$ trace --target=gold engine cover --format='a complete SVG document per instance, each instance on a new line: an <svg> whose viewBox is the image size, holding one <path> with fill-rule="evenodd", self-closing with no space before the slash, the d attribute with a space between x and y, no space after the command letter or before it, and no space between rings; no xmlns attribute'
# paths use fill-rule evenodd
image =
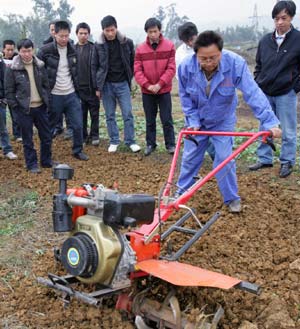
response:
<svg viewBox="0 0 300 329"><path fill-rule="evenodd" d="M76 221L75 227L71 235L74 235L79 232L84 233L91 237L94 241L98 252L98 265L96 271L92 277L86 278L78 276L77 279L85 283L99 283L105 285L109 285L112 280L114 273L122 253L122 246L120 241L117 235L113 229L109 226L104 224L103 220L98 217L90 215L83 215L85 216L78 217Z"/></svg>

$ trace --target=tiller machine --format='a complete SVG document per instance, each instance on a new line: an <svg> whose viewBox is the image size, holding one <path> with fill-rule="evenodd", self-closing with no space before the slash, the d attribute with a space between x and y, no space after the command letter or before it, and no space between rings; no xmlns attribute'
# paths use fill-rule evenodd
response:
<svg viewBox="0 0 300 329"><path fill-rule="evenodd" d="M153 196L138 194L121 194L114 190L107 189L101 185L85 184L77 189L67 189L67 181L73 177L73 169L63 163L54 168L54 178L59 180L59 193L53 197L53 223L55 232L71 232L61 248L54 251L56 260L60 261L68 274L63 277L48 273L48 279L38 278L38 282L62 292L65 303L69 302L72 297L95 306L100 306L104 297L118 294L116 308L124 311L134 318L137 328L201 328L212 329L216 327L223 314L221 305L211 319L204 317L201 325L190 323L180 310L179 303L173 292L169 293L161 303L150 299L147 293L153 280L157 278L169 286L196 286L226 289L235 288L259 295L260 287L254 284L177 261L212 225L221 216L218 211L202 225L193 210L185 205L194 194L221 169L251 144L261 137L264 142L269 142L270 132L244 133L208 132L184 130L180 132L168 179L159 196L157 203ZM232 153L229 157L206 176L197 180L189 189L176 199L172 197L171 190L182 139L186 138L195 143L194 135L244 136L249 138ZM188 235L187 241L175 252L161 250L173 231ZM186 213L174 224L163 232L163 224L172 214L182 208ZM77 291L78 283L88 284L94 288L92 292ZM186 227L189 219L195 220L197 228Z"/></svg>

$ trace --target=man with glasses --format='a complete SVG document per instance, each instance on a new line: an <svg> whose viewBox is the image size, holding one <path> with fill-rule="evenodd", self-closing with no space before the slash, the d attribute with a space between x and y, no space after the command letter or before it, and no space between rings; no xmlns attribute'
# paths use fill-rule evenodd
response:
<svg viewBox="0 0 300 329"><path fill-rule="evenodd" d="M272 14L275 25L275 31L264 36L259 43L256 58L256 65L254 75L256 81L267 97L271 105L274 112L280 121L280 125L282 130L282 139L280 157L280 161L281 165L279 175L282 178L289 176L296 161L297 137L297 94L300 90L300 32L294 28L291 23L296 12L296 4L292 1L278 1L273 9ZM253 171L269 167L273 167L273 155L272 150L262 143L257 148L258 162L248 168Z"/></svg>
<svg viewBox="0 0 300 329"><path fill-rule="evenodd" d="M192 130L211 131L226 131L230 132L235 130L237 98L236 89L242 90L245 100L252 109L255 116L260 122L264 130L271 130L274 137L279 137L281 132L277 127L279 123L267 99L255 82L248 68L245 60L237 54L223 49L223 41L220 35L213 31L205 31L198 36L194 45L195 54L191 57L186 58L179 67L178 71L180 100L188 127ZM177 197L188 189L195 183L194 179L197 175L202 163L209 139L215 148L214 169L232 154L233 138L229 136L202 136L194 137L198 145L190 140L185 140L180 173L177 185L178 189L175 196ZM241 202L238 192L235 161L233 160L216 174L218 185L224 201L231 212L241 212Z"/></svg>
<svg viewBox="0 0 300 329"><path fill-rule="evenodd" d="M83 151L83 134L82 111L80 101L78 94L78 74L77 55L69 40L70 27L67 21L57 21L55 24L55 42L44 45L37 54L39 58L44 61L47 70L51 92L50 97L50 115L49 115L52 134L54 134L55 128L61 117L62 113L65 113L66 117L72 128L73 132L73 145L72 149L73 155L76 159L87 161L89 158Z"/></svg>

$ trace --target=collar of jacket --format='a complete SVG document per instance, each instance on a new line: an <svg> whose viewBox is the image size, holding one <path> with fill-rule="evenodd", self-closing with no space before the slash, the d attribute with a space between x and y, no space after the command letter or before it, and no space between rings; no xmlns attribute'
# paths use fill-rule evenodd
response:
<svg viewBox="0 0 300 329"><path fill-rule="evenodd" d="M294 27L291 23L290 30L289 32L285 34L285 38L284 38L285 40L289 38L291 34L294 29ZM271 36L272 40L274 40L276 43L276 29L275 29L272 34Z"/></svg>
<svg viewBox="0 0 300 329"><path fill-rule="evenodd" d="M152 45L148 36L147 35L146 42L152 49ZM162 34L160 34L159 38L158 47L159 45L163 40L164 38Z"/></svg>
<svg viewBox="0 0 300 329"><path fill-rule="evenodd" d="M4 53L2 52L0 52L0 58L3 59L4 59ZM12 59L17 56L18 56L18 53L14 52L12 58L10 59Z"/></svg>
<svg viewBox="0 0 300 329"><path fill-rule="evenodd" d="M67 46L67 56L73 55L76 54L74 47L70 42L71 41L68 41ZM54 45L56 51L58 56L59 56L58 48L56 40L54 40L52 44Z"/></svg>
<svg viewBox="0 0 300 329"><path fill-rule="evenodd" d="M122 32L117 31L117 33L116 37L119 41L122 44L126 42L126 36L121 33ZM99 44L104 44L106 43L106 39L104 33L102 32L99 38Z"/></svg>
<svg viewBox="0 0 300 329"><path fill-rule="evenodd" d="M20 55L18 55L13 58L13 59L11 67L12 70L24 70L25 68L22 60L21 59ZM33 56L33 64L40 68L44 66L44 62L40 60L40 59L35 56Z"/></svg>
<svg viewBox="0 0 300 329"><path fill-rule="evenodd" d="M88 44L93 45L94 45L94 43L88 40ZM80 46L78 42L75 44L75 47L79 47Z"/></svg>

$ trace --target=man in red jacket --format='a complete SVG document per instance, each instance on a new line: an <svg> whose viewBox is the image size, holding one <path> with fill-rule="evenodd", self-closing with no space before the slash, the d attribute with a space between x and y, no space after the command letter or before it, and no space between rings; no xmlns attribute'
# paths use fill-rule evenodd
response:
<svg viewBox="0 0 300 329"><path fill-rule="evenodd" d="M173 43L169 40L165 39L161 33L161 22L155 18L150 18L146 21L144 29L147 34L146 42L137 47L134 64L134 74L136 82L141 86L142 92L143 105L146 118L146 140L147 146L145 150L145 156L149 155L156 149L156 117L159 108L161 122L163 126L165 145L168 153L173 154L175 150L175 139L172 115L172 105L170 92L172 88L172 80L175 75L176 70L175 57L175 48Z"/></svg>

